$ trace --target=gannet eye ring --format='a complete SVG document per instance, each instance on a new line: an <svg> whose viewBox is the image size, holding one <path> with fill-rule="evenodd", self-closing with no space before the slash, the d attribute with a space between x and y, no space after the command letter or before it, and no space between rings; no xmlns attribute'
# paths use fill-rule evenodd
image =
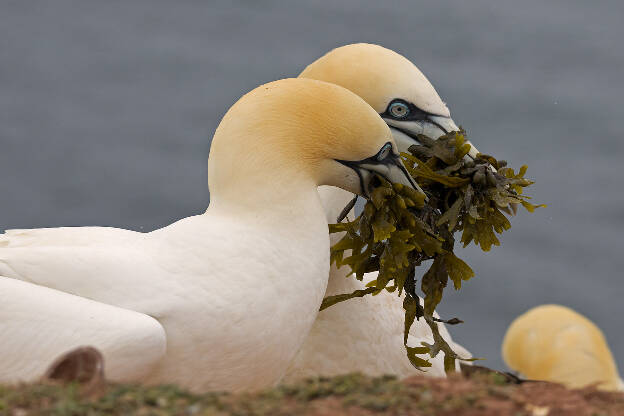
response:
<svg viewBox="0 0 624 416"><path fill-rule="evenodd" d="M389 105L388 112L394 117L398 119L400 119L404 118L408 116L410 112L409 106L405 103L401 101L395 101Z"/></svg>
<svg viewBox="0 0 624 416"><path fill-rule="evenodd" d="M388 142L381 148L376 157L376 159L380 162L386 159L389 155L392 149L392 145Z"/></svg>

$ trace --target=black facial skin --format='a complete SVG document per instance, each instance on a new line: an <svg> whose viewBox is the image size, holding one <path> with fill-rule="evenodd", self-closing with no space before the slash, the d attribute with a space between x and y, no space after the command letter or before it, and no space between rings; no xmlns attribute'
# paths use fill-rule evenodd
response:
<svg viewBox="0 0 624 416"><path fill-rule="evenodd" d="M424 111L417 107L413 104L409 102L402 99L397 98L392 100L388 105L385 111L379 115L383 118L395 120L400 121L425 121L435 125L439 128L445 133L448 133L448 131L440 125L430 118L430 116L440 116L435 114ZM390 109L395 103L400 103L406 105L408 109L407 114L401 117L397 117L391 113ZM410 134L404 131L407 134L411 136Z"/></svg>
<svg viewBox="0 0 624 416"><path fill-rule="evenodd" d="M379 151L377 154L371 157L357 161L350 161L336 160L340 163L349 167L356 167L362 164L387 164L385 165L393 164L397 164L397 160L400 158L393 152L391 143L387 142ZM384 151L388 147L390 147L390 150L384 158L379 157Z"/></svg>
<svg viewBox="0 0 624 416"><path fill-rule="evenodd" d="M362 173L359 168L360 165L365 164L397 164L397 160L400 158L391 150L386 157L380 160L379 156L383 153L387 146L391 146L391 142L387 142L380 150L376 155L359 161L352 161L336 160L340 163L352 169L357 173L360 183L360 187L363 191L366 189Z"/></svg>
<svg viewBox="0 0 624 416"><path fill-rule="evenodd" d="M379 151L376 155L368 158L357 161L345 161L336 159L336 161L344 165L353 169L358 175L360 182L360 186L362 190L366 189L361 170L359 169L360 165L366 164L373 165L377 164L390 165L397 165L411 182L411 177L400 161L400 158L398 154L394 153L391 142L387 142ZM382 155L389 146L390 148L384 158Z"/></svg>

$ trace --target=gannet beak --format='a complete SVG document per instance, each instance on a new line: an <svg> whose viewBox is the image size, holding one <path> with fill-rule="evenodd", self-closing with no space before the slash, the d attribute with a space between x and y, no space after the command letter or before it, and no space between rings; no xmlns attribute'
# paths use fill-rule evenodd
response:
<svg viewBox="0 0 624 416"><path fill-rule="evenodd" d="M439 116L427 114L422 119L414 120L398 120L391 118L383 117L385 121L391 129L395 140L400 150L403 151L413 144L421 144L418 139L418 135L424 135L432 139L436 139L443 135L453 131L459 131L460 129L450 117Z"/></svg>
<svg viewBox="0 0 624 416"><path fill-rule="evenodd" d="M428 123L427 123L430 127L424 130L434 131L434 127L436 127L440 130L445 134L454 131L458 131L460 130L452 118L443 116L432 115L428 115L427 118ZM428 136L434 138L439 137L439 135L434 137Z"/></svg>
<svg viewBox="0 0 624 416"><path fill-rule="evenodd" d="M369 198L373 187L371 186L376 173L392 183L400 183L424 194L424 192L412 178L403 164L398 154L394 150L390 142L387 142L378 154L372 157L358 161L348 161L338 160L338 162L354 170L359 175L361 195L366 198Z"/></svg>
<svg viewBox="0 0 624 416"><path fill-rule="evenodd" d="M424 135L432 139L436 139L445 134L455 131L460 131L460 129L453 120L449 117L433 115L428 114L424 120L416 120L404 121L385 118L386 123L391 127L391 131L400 151L406 151L412 144L421 144L417 135ZM479 152L475 146L469 141L465 141L472 147L467 155L473 160Z"/></svg>
<svg viewBox="0 0 624 416"><path fill-rule="evenodd" d="M378 174L387 180L392 183L399 183L412 188L417 191L424 194L424 192L416 182L411 177L402 163L398 155L394 155L387 163L379 163L375 164L363 163L358 166L358 173L363 180L365 196L366 198L372 190L371 184L374 174Z"/></svg>
<svg viewBox="0 0 624 416"><path fill-rule="evenodd" d="M448 117L436 116L429 116L428 119L439 128L445 132L444 134L454 131L460 131L459 127L456 125L452 119ZM466 141L471 147L471 148L467 155L474 160L479 152L478 150L470 141L466 140ZM429 136L433 138L435 137Z"/></svg>

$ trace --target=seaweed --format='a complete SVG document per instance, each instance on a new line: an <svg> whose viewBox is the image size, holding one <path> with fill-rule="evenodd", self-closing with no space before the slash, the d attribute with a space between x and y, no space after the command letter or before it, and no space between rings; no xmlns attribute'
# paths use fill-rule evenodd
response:
<svg viewBox="0 0 624 416"><path fill-rule="evenodd" d="M458 356L440 334L436 323L456 324L463 322L457 318L446 320L435 318L434 312L450 279L455 290L461 289L462 283L474 277L474 272L468 264L454 254L455 235L461 232L461 242L465 246L474 243L486 252L501 243L497 235L511 228L511 224L503 212L515 212L517 206L522 205L529 213L544 205L533 205L523 191L532 181L525 178L527 167L523 166L516 173L505 161L480 153L473 157L467 155L471 148L463 130L444 135L436 140L419 135L420 144L411 146L406 153L401 154L404 166L425 192L426 196L400 184L392 184L378 176L370 198L360 215L352 221L342 222L344 215L339 216L338 223L329 225L329 232L345 234L331 249L330 261L338 266L349 266L354 277L362 282L365 273L378 272L377 278L366 285L366 289L357 290L352 293L325 297L320 310L352 298L378 294L382 291L396 292L399 297L404 293L404 344L409 361L418 369L432 366L429 361L416 355L428 353L432 358L443 351L445 372L455 371L455 360L470 361L475 359ZM433 344L422 342L420 346L408 346L408 335L413 322L423 318L433 333ZM432 262L420 279L421 298L417 292L417 268L428 260ZM345 211L354 206L352 201Z"/></svg>

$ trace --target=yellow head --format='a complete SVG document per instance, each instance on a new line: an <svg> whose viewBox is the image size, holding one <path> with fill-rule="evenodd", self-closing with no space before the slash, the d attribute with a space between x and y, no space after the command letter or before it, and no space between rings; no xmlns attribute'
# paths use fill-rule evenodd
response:
<svg viewBox="0 0 624 416"><path fill-rule="evenodd" d="M226 198L242 192L251 192L261 188L280 186L304 182L315 185L330 185L337 186L355 193L366 194L366 171L377 171L388 176L391 181L414 185L400 164L396 147L389 129L376 112L358 96L339 86L324 82L306 79L285 79L263 85L248 93L232 106L223 118L213 138L209 159L209 185L212 198Z"/></svg>
<svg viewBox="0 0 624 416"><path fill-rule="evenodd" d="M598 387L607 390L617 390L621 385L616 366L604 336L600 329L588 319L569 308L557 305L543 305L534 308L515 319L508 329L503 341L502 350L503 359L510 368L520 372L530 379L543 380L561 383L572 388L577 388L600 382Z"/></svg>
<svg viewBox="0 0 624 416"><path fill-rule="evenodd" d="M377 45L360 43L345 46L334 49L308 66L298 77L315 79L333 83L346 88L360 96L380 114L391 128L400 151L406 151L409 145L416 143L418 134L424 134L432 138L436 138L448 132L458 130L450 115L447 107L431 84L418 68L407 59L395 52Z"/></svg>

